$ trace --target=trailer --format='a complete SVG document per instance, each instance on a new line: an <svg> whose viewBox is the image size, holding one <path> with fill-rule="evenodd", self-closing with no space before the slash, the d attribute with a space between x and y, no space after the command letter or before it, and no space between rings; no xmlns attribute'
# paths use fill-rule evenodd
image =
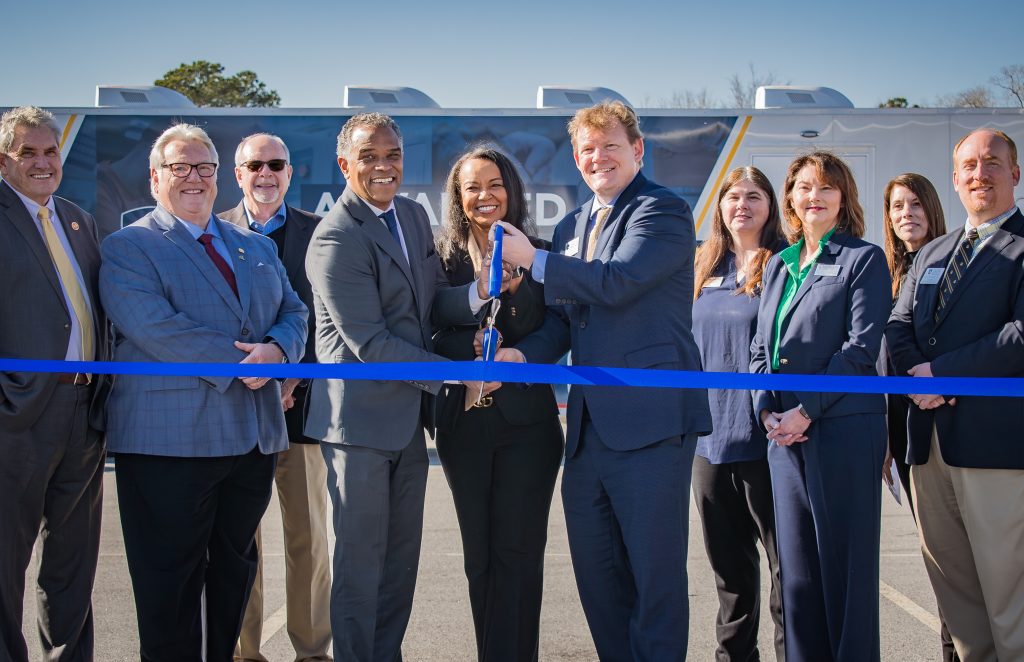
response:
<svg viewBox="0 0 1024 662"><path fill-rule="evenodd" d="M95 108L50 108L63 128L60 144L65 171L59 193L95 214L103 237L141 217L154 207L147 178L149 149L157 136L173 122L183 121L203 126L216 144L223 167L219 170L216 212L235 206L241 196L231 167L235 147L242 138L257 131L277 134L287 142L294 171L286 203L324 215L336 202L345 184L337 164L336 137L345 119L367 107L390 113L397 121L404 137L405 163L401 193L421 203L436 226L443 210L442 189L451 164L469 145L494 143L513 158L526 184L529 208L543 236L549 237L556 222L590 196L574 164L566 124L576 108L616 93L602 88L539 88L536 109L446 109L403 88L347 88L344 108L323 109L198 108L179 103L173 94L155 98L153 87L100 87ZM814 93L828 88L770 88L759 92L759 104L776 108L695 110L638 109L645 140L644 174L677 193L691 204L699 239L707 236L717 192L730 169L748 164L762 169L778 189L794 156L821 147L843 156L855 174L866 217L868 240L882 244L881 199L886 183L901 172L917 172L929 178L937 187L950 227L959 224L964 213L952 184L952 148L970 130L987 126L1007 132L1024 150L1024 109L858 109L827 96L822 102ZM1018 200L1024 199L1024 188L1017 187Z"/></svg>

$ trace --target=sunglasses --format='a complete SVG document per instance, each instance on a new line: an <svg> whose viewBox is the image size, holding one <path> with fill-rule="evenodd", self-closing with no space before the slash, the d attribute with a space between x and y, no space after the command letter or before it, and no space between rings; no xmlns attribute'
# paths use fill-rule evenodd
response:
<svg viewBox="0 0 1024 662"><path fill-rule="evenodd" d="M265 165L269 167L271 171L276 172L282 171L288 163L285 159L274 159L267 161L253 160L240 164L251 172L259 172L263 167Z"/></svg>

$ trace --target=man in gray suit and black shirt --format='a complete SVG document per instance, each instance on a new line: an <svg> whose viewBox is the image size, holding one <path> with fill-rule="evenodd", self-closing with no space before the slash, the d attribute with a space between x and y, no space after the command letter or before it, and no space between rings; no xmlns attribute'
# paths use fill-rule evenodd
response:
<svg viewBox="0 0 1024 662"><path fill-rule="evenodd" d="M106 379L97 375L0 372L0 659L20 662L29 658L22 630L22 612L26 570L42 524L37 594L39 606L38 626L46 660L93 660L93 620L91 597L99 545L104 451L102 436ZM106 321L99 303L97 283L100 260L97 231L93 217L75 205L53 195L61 182L60 130L50 113L32 106L12 109L0 119L0 268L4 292L0 300L0 357L57 360L107 360Z"/></svg>
<svg viewBox="0 0 1024 662"><path fill-rule="evenodd" d="M419 555L428 461L423 427L432 427L433 398L442 382L316 380L311 388L306 434L319 439L328 470L328 485L334 507L335 546L331 614L336 659L366 662L400 660L402 642L412 606ZM320 363L367 363L444 361L432 352L433 317L439 325L472 324L483 301L478 287L449 288L436 253L427 214L421 206L399 195L403 163L402 138L394 120L377 112L351 116L338 136L338 163L348 185L338 202L314 231L305 266L313 289L317 334L317 355Z"/></svg>
<svg viewBox="0 0 1024 662"><path fill-rule="evenodd" d="M298 661L305 662L330 660L328 653L331 637L329 617L330 567L327 536L326 471L317 441L303 435L305 402L308 382L291 377L282 382L282 403L288 430L289 448L278 454L275 478L285 540L287 631ZM305 271L305 255L319 216L284 204L293 169L288 148L280 137L263 132L243 138L235 151L235 175L244 199L234 208L218 215L223 219L268 237L275 243L291 284L304 304L312 311L312 293ZM260 652L263 621L263 561L261 531L257 529L256 538L259 566L243 622L235 660L249 662L266 662L266 657ZM304 362L316 363L314 321L311 315Z"/></svg>

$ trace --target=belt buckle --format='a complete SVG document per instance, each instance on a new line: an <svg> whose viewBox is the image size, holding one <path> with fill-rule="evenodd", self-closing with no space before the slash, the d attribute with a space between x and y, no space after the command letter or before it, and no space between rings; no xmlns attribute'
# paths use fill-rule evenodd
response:
<svg viewBox="0 0 1024 662"><path fill-rule="evenodd" d="M493 397L490 395L486 395L478 401L472 405L475 408L486 408L492 406L493 402Z"/></svg>

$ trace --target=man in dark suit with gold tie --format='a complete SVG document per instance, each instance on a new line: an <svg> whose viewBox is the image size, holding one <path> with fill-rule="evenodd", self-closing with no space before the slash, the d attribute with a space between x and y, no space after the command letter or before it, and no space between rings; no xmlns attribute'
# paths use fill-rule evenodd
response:
<svg viewBox="0 0 1024 662"><path fill-rule="evenodd" d="M93 660L93 622L91 595L98 555L104 454L102 433L106 378L79 373L42 373L0 372L0 603L0 660L28 660L27 646L21 630L25 575L37 536L41 534L38 582L39 632L47 660ZM53 196L61 181L60 130L50 112L29 106L12 109L0 118L0 277L5 289L0 301L0 358L86 360L107 359L106 320L100 307L97 285L100 260L96 227L93 217L69 201Z"/></svg>

